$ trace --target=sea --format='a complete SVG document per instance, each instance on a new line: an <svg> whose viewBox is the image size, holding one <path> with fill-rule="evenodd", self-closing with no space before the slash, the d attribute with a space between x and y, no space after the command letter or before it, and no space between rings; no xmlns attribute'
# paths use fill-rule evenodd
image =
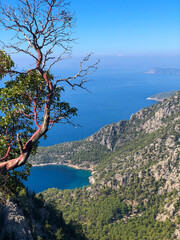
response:
<svg viewBox="0 0 180 240"><path fill-rule="evenodd" d="M82 188L83 186L87 186L89 183L89 177L91 176L91 172L89 171L81 170L72 168L65 166L52 165L48 165L46 166L42 166L32 167L31 170L31 174L26 183L24 180L24 183L29 190L34 191L37 193L41 192L49 188L55 188L63 190L68 189Z"/></svg>
<svg viewBox="0 0 180 240"><path fill-rule="evenodd" d="M47 138L40 141L40 146L49 146L64 142L81 140L91 135L107 124L115 123L121 120L129 119L132 114L143 108L156 103L155 101L147 100L148 97L161 92L166 92L180 89L180 75L160 75L140 73L125 73L115 70L102 69L104 70L99 70L91 76L91 80L84 85L89 90L78 89L72 90L69 86L65 86L65 91L62 95L62 100L70 103L72 107L78 107L78 115L70 120L75 125L69 124L55 124L51 130L47 133ZM89 184L89 180L90 172L81 170L77 170L61 166L46 166L42 167L33 167L31 171L31 175L26 183L29 188L38 192L42 191L50 187L55 187L61 189L71 189Z"/></svg>
<svg viewBox="0 0 180 240"><path fill-rule="evenodd" d="M132 114L135 113L141 109L156 103L157 101L147 100L148 97L161 92L166 92L180 89L180 75L160 75L140 73L123 73L117 70L104 70L98 71L91 76L91 80L84 85L89 90L77 89L73 90L68 86L66 86L65 91L62 95L62 100L69 102L72 107L77 107L78 109L77 116L72 118L71 121L75 126L71 124L60 124L62 123L55 124L53 128L47 134L48 138L40 140L40 146L48 146L64 142L81 140L91 135L107 124L115 123L121 120L129 119Z"/></svg>

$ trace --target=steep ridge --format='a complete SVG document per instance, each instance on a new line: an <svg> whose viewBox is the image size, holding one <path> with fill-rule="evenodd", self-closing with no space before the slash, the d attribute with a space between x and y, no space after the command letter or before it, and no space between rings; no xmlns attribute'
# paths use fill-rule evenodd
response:
<svg viewBox="0 0 180 240"><path fill-rule="evenodd" d="M80 239L85 240L84 236L80 229L80 226L76 226L76 224L72 222L66 225L61 212L56 211L51 205L44 206L44 201L42 195L37 196L33 193L25 189L21 183L20 186L14 178L13 182L17 185L16 189L8 189L7 184L0 184L0 240L56 240L64 238L69 240Z"/></svg>
<svg viewBox="0 0 180 240"><path fill-rule="evenodd" d="M169 124L171 125L175 124L176 131L178 128L178 122L180 118L179 110L180 108L179 93L170 99L165 99L163 102L152 105L151 107L145 108L136 113L132 115L130 120L126 121L121 121L117 123L107 125L91 136L81 141L69 142L48 147L40 147L38 150L38 154L34 157L32 157L30 162L33 164L48 163L58 163L62 164L71 162L72 164L76 164L80 166L86 166L87 168L91 165L95 166L109 156L113 154L119 150L133 142L142 141L144 137L150 140L150 135L158 135L161 131L163 136L163 129L168 129Z"/></svg>
<svg viewBox="0 0 180 240"><path fill-rule="evenodd" d="M68 223L72 219L82 223L85 235L90 239L153 239L180 239L180 166L179 162L180 156L180 91L177 94L170 98L142 110L132 115L130 121L123 121L105 126L96 133L89 137L81 141L61 144L46 148L40 148L36 160L33 158L31 163L44 163L53 162L64 164L72 164L81 167L92 168L91 186L80 189L63 191L55 189L49 189L43 193L45 199L47 203L52 203L56 209L63 211L65 219Z"/></svg>

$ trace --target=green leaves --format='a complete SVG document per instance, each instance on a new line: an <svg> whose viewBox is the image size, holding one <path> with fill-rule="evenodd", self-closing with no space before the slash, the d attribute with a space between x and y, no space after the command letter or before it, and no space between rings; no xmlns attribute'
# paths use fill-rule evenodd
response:
<svg viewBox="0 0 180 240"><path fill-rule="evenodd" d="M5 82L3 88L0 88L0 112L3 114L0 117L0 134L1 132L0 141L0 149L1 155L5 154L3 149L7 149L8 145L14 143L13 150L15 155L20 153L20 149L16 140L17 133L21 133L21 140L24 145L36 130L35 124L35 117L37 122L40 126L42 124L44 116L44 110L47 103L47 98L49 93L49 89L47 83L37 70L33 70L26 74L17 74L13 76L13 79ZM77 115L77 108L71 107L70 104L64 101L61 101L61 94L65 89L62 87L58 87L53 89L51 100L50 113L50 123L56 123L60 121L69 122L70 117ZM6 70L12 66L14 66L9 56L5 55L5 53L1 51L0 53L4 60L2 68ZM53 75L48 72L45 72L48 80L51 81L53 80Z"/></svg>
<svg viewBox="0 0 180 240"><path fill-rule="evenodd" d="M45 71L41 69L30 69L26 72L20 73L11 69L14 65L9 56L4 52L0 50L0 79L7 73L11 73L11 80L4 82L4 87L0 88L0 110L1 114L0 119L0 157L4 162L21 156L26 160L21 161L19 165L16 162L13 169L26 162L31 152L35 154L39 139L43 136L46 138L46 132L51 128L53 124L61 121L64 123L71 123L70 121L71 117L77 115L77 108L71 107L69 103L61 100L61 95L64 90L63 86L57 88L55 83L53 86L53 76L49 71Z"/></svg>
<svg viewBox="0 0 180 240"><path fill-rule="evenodd" d="M7 73L9 69L14 66L14 64L9 55L8 55L2 50L0 50L0 79L2 79L6 73Z"/></svg>

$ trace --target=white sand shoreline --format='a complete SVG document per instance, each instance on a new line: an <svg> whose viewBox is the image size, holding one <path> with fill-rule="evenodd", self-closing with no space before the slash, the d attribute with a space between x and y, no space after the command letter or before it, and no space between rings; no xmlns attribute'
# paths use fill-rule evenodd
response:
<svg viewBox="0 0 180 240"><path fill-rule="evenodd" d="M155 97L155 98L148 97L147 100L162 101L163 101L163 99L159 99Z"/></svg>
<svg viewBox="0 0 180 240"><path fill-rule="evenodd" d="M59 166L65 166L80 170L82 170L93 171L94 169L93 167L87 168L88 167L83 167L67 163L63 163L59 162L60 163L54 162L56 163L45 163L41 164L43 163L37 164L32 164L32 167L41 167L50 165Z"/></svg>

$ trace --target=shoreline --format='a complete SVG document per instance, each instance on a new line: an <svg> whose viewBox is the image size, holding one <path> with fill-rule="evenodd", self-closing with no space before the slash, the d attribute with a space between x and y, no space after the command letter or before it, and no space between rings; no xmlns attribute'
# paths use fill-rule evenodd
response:
<svg viewBox="0 0 180 240"><path fill-rule="evenodd" d="M53 163L44 163L36 164L32 164L32 167L40 167L52 165L53 167L53 165L56 166L65 166L79 170L83 170L90 171L92 172L94 169L94 167L86 168L88 167L83 167L67 163L60 163L62 162L58 163L57 162Z"/></svg>
<svg viewBox="0 0 180 240"><path fill-rule="evenodd" d="M162 103L163 99L159 99L155 97L153 98L154 97L149 97L145 99L147 99L147 100L160 101L161 101Z"/></svg>

